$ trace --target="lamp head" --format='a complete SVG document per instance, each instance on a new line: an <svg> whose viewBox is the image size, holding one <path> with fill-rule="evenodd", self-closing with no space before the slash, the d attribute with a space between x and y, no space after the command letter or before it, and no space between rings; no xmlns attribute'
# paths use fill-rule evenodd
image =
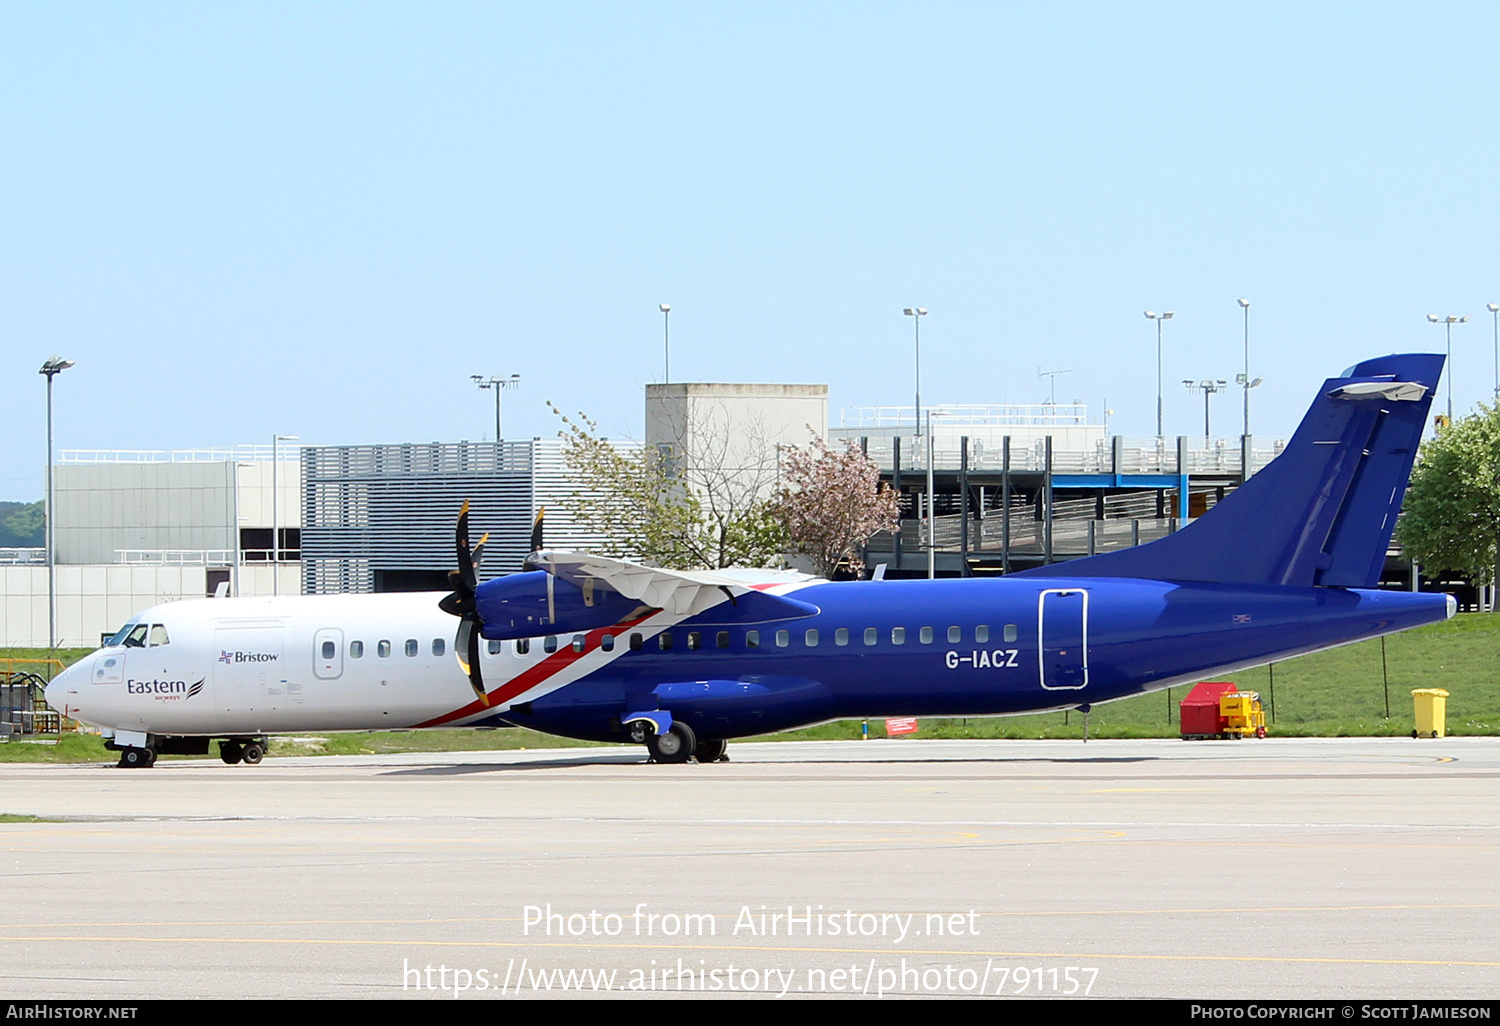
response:
<svg viewBox="0 0 1500 1026"><path fill-rule="evenodd" d="M1241 298L1236 301L1240 307L1244 309L1248 309L1250 305L1250 301L1246 299Z"/></svg>

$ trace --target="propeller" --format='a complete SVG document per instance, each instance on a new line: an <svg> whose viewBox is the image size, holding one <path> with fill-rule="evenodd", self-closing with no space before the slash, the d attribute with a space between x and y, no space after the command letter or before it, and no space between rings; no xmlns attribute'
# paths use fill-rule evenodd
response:
<svg viewBox="0 0 1500 1026"><path fill-rule="evenodd" d="M458 569L448 573L449 584L455 590L438 602L441 610L460 618L455 644L455 654L479 701L487 707L490 703L483 683L480 664L480 646L483 623L478 615L476 605L477 571L482 562L484 548L489 536L485 534L471 551L468 538L468 524L469 502L465 500L458 518L455 537Z"/></svg>
<svg viewBox="0 0 1500 1026"><path fill-rule="evenodd" d="M522 570L531 570L534 566L530 556L543 550L543 526L545 507L540 507L534 519L530 541L530 553L523 561Z"/></svg>

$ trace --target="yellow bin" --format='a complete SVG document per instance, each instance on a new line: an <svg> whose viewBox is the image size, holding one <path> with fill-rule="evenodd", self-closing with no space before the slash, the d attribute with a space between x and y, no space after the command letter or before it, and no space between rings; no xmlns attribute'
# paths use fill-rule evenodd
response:
<svg viewBox="0 0 1500 1026"><path fill-rule="evenodd" d="M1415 689L1411 692L1414 698L1416 726L1412 736L1438 738L1446 736L1446 702L1449 692L1442 689Z"/></svg>

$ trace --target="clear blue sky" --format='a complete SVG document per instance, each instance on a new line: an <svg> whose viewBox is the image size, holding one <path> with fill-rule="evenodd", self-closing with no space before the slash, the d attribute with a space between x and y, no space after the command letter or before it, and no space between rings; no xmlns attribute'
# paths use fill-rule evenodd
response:
<svg viewBox="0 0 1500 1026"><path fill-rule="evenodd" d="M661 378L661 301L672 303L673 379L828 382L833 407L911 402L911 304L922 304L925 402L1042 401L1038 367L1067 368L1057 398L1113 406L1119 431L1155 431L1154 330L1141 311L1175 309L1166 333L1167 433L1200 432L1201 408L1179 379L1233 376L1240 364L1240 296L1250 297L1257 435L1288 433L1320 380L1365 355L1442 346L1425 313L1473 315L1455 334L1457 407L1467 410L1494 387L1490 302L1499 302L1500 8L1492 4L581 4L13 3L0 7L0 365L5 395L0 499L39 499L45 458L43 359L55 352L78 362L57 380L57 446L158 449L268 441L274 431L326 443L450 440L492 434L493 404L468 375L522 373L524 387L506 395L507 436L553 435L544 400L591 414L613 436L641 434L642 384ZM1238 393L1216 404L1216 427L1235 434Z"/></svg>

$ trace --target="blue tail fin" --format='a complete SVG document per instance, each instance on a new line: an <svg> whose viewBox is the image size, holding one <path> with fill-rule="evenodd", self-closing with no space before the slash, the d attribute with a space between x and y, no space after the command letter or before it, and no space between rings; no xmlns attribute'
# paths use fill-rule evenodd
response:
<svg viewBox="0 0 1500 1026"><path fill-rule="evenodd" d="M1367 360L1325 383L1284 452L1196 522L1171 536L1143 546L1029 570L1021 575L1064 577L1132 577L1180 581L1309 586L1373 587L1378 580L1444 360L1440 355L1408 354Z"/></svg>

